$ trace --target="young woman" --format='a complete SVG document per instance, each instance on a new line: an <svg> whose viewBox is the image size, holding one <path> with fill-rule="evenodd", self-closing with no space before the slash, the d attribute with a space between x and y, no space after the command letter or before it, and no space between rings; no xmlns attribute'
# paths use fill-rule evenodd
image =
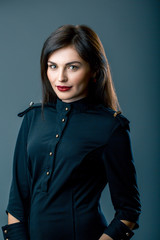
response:
<svg viewBox="0 0 160 240"><path fill-rule="evenodd" d="M96 33L88 27L83 25L64 25L51 34L44 44L41 56L41 71L43 91L43 104L30 104L29 108L18 114L24 116L17 140L14 157L13 168L13 176L8 205L6 211L8 215L8 224L2 227L4 238L11 240L114 240L130 239L133 235L133 230L139 227L138 221L141 208L129 133L129 120L121 114L117 98L111 77L109 65L102 44ZM113 205L115 210L115 215L111 223L107 222L101 210L99 199L103 190L108 182Z"/></svg>

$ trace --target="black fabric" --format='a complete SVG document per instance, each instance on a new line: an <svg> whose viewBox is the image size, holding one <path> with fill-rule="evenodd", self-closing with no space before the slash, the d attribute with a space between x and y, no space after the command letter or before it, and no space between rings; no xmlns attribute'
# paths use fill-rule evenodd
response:
<svg viewBox="0 0 160 240"><path fill-rule="evenodd" d="M27 228L25 223L18 222L18 223L11 224L3 226L2 228L4 239L15 240L27 240L29 239L28 232Z"/></svg>
<svg viewBox="0 0 160 240"><path fill-rule="evenodd" d="M104 232L115 240L125 240L129 239L134 235L133 231L129 228L122 222L116 218L114 218L107 229Z"/></svg>
<svg viewBox="0 0 160 240"><path fill-rule="evenodd" d="M40 105L33 106L19 114L19 116L24 116L17 140L14 156L13 167L13 176L8 205L6 210L23 223L25 223L30 240L48 240L52 239L61 240L98 240L103 233L116 236L115 240L127 233L128 227L124 228L123 223L121 224L120 219L132 221L136 223L135 229L139 227L138 221L141 207L131 146L129 132L129 122L125 117L119 114L114 118L114 111L100 104L96 105L90 104L87 97L71 103L66 103L58 99L56 104L50 103L45 105L43 115ZM115 217L112 223L108 224L101 210L99 202L101 193L108 182L115 211ZM132 234L126 237L130 238Z"/></svg>

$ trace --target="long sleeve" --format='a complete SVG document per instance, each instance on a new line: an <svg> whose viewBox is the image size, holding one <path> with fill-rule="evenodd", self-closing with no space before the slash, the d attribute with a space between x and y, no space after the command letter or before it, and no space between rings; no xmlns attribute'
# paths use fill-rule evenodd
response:
<svg viewBox="0 0 160 240"><path fill-rule="evenodd" d="M29 176L27 168L27 144L28 128L28 124L27 115L25 115L20 128L15 148L13 163L13 167L12 180L8 204L6 211L7 215L9 213L8 212L20 221L19 223L7 225L3 226L2 229L4 236L5 239L17 240L19 239L24 240L28 239L27 236L27 225L29 210L30 200L29 177Z"/></svg>
<svg viewBox="0 0 160 240"><path fill-rule="evenodd" d="M139 226L138 219L139 221L139 215L141 211L141 207L138 188L137 183L137 179L135 167L133 157L131 146L131 142L129 132L129 127L125 127L119 126L114 132L104 150L103 157L111 196L112 202L115 210L115 214L114 218L107 228L103 231L115 240L125 239L129 239L135 234L124 224L119 220L127 220L136 223L134 229L137 229Z"/></svg>

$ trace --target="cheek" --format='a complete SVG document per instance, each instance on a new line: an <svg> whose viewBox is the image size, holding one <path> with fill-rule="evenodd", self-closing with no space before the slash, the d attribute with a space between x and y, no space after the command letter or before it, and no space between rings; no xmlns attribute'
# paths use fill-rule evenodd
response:
<svg viewBox="0 0 160 240"><path fill-rule="evenodd" d="M79 73L74 79L75 84L78 85L88 85L90 78L91 77L89 73L87 73L89 74L85 73L81 72L83 73Z"/></svg>

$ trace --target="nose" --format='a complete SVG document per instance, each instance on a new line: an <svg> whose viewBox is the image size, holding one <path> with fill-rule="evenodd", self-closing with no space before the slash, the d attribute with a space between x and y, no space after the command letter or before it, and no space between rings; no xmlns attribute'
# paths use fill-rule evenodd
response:
<svg viewBox="0 0 160 240"><path fill-rule="evenodd" d="M58 76L58 81L63 82L67 81L67 77L66 73L64 69L59 69Z"/></svg>

